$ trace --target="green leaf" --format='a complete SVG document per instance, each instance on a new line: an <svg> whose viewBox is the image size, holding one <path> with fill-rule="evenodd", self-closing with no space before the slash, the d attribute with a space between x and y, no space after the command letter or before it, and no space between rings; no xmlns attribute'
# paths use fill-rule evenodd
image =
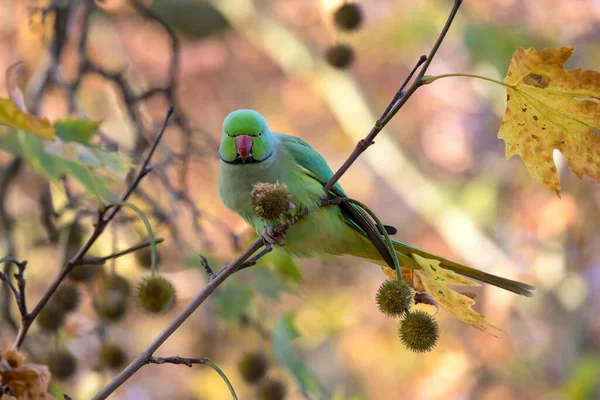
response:
<svg viewBox="0 0 600 400"><path fill-rule="evenodd" d="M256 266L250 270L259 292L264 296L277 300L279 300L281 292L290 292L292 291L288 284L272 272L269 268Z"/></svg>
<svg viewBox="0 0 600 400"><path fill-rule="evenodd" d="M38 172L52 182L57 182L63 174L71 176L80 182L90 194L95 194L95 188L85 168L79 163L68 160L47 152L44 146L45 142L39 138L21 131L16 134L20 148L20 152L32 167ZM105 199L110 199L111 193L107 186L106 180L96 175L95 176L95 181L101 196Z"/></svg>
<svg viewBox="0 0 600 400"><path fill-rule="evenodd" d="M89 175L84 166L78 163L56 157L57 161L61 163L67 174L72 176L84 186L89 194L95 194L95 189L97 186L100 196L104 199L110 199L112 194L110 190L108 189L106 180L94 174L95 181L96 187L94 184L91 180Z"/></svg>
<svg viewBox="0 0 600 400"><path fill-rule="evenodd" d="M5 128L10 130L5 134L0 134L0 148L6 151L15 155L21 155L22 151L18 136L18 131L10 128Z"/></svg>
<svg viewBox="0 0 600 400"><path fill-rule="evenodd" d="M302 280L302 276L301 272L296 263L293 257L289 254L279 250L275 250L269 255L265 259L266 264L273 267L278 273L294 282L299 282Z"/></svg>
<svg viewBox="0 0 600 400"><path fill-rule="evenodd" d="M18 134L19 143L25 158L30 164L35 169L44 176L48 178L52 182L58 181L61 175L61 165L56 162L56 158L47 152L45 149L43 140L35 136L28 134L24 131L19 131Z"/></svg>
<svg viewBox="0 0 600 400"><path fill-rule="evenodd" d="M102 122L100 121L96 122L87 120L67 119L55 121L54 125L55 131L57 136L64 141L77 142L88 146L90 139L97 130Z"/></svg>
<svg viewBox="0 0 600 400"><path fill-rule="evenodd" d="M235 282L229 282L231 283L216 295L216 306L217 312L224 321L237 321L241 315L249 308L252 303L253 294L249 287L239 284L235 284Z"/></svg>
<svg viewBox="0 0 600 400"><path fill-rule="evenodd" d="M303 392L314 395L315 398L326 398L326 390L314 372L302 362L292 347L291 342L295 339L299 337L299 333L293 322L293 314L286 314L280 320L275 327L273 333L273 350L275 355L292 374L301 388Z"/></svg>
<svg viewBox="0 0 600 400"><path fill-rule="evenodd" d="M492 63L499 71L506 71L506 65L517 47L531 47L542 48L551 46L552 42L520 29L515 26L504 26L488 24L468 24L464 32L464 42L474 62L484 61Z"/></svg>
<svg viewBox="0 0 600 400"><path fill-rule="evenodd" d="M81 162L94 169L107 169L121 178L124 178L133 165L131 161L123 155L116 152L105 150L97 146L90 145L86 145L76 142L63 142L59 143L53 143L48 145L47 150L56 156L74 162Z"/></svg>

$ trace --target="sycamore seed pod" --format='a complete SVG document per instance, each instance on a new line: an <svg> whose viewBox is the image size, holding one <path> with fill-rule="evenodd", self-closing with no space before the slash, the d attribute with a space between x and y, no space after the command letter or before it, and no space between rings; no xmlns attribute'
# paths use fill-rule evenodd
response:
<svg viewBox="0 0 600 400"><path fill-rule="evenodd" d="M100 285L100 293L117 292L121 294L126 297L130 294L131 288L129 283L126 279L121 276L117 275L110 275L103 278Z"/></svg>
<svg viewBox="0 0 600 400"><path fill-rule="evenodd" d="M65 380L71 378L74 374L76 370L77 366L77 362L74 356L69 352L65 350L57 350L53 351L46 355L45 361L52 375L52 378L55 378L59 380Z"/></svg>
<svg viewBox="0 0 600 400"><path fill-rule="evenodd" d="M149 276L144 278L137 284L137 300L139 305L147 312L158 315L163 314L171 310L175 304L176 298L176 294L174 286L168 280L161 276Z"/></svg>
<svg viewBox="0 0 600 400"><path fill-rule="evenodd" d="M361 8L358 4L354 3L346 3L342 5L335 11L333 16L334 22L338 29L345 31L350 31L358 29L362 23L363 17L363 13Z"/></svg>
<svg viewBox="0 0 600 400"><path fill-rule="evenodd" d="M268 368L268 364L267 360L263 354L255 352L247 353L243 356L238 364L238 369L242 377L246 382L251 383L255 383L262 379L266 372Z"/></svg>
<svg viewBox="0 0 600 400"><path fill-rule="evenodd" d="M284 400L286 392L286 388L284 384L280 381L276 379L272 378L265 378L259 385L257 391L257 398L260 400Z"/></svg>
<svg viewBox="0 0 600 400"><path fill-rule="evenodd" d="M111 291L102 294L95 304L98 314L104 321L112 323L118 322L123 319L127 311L127 297L117 291Z"/></svg>
<svg viewBox="0 0 600 400"><path fill-rule="evenodd" d="M438 324L430 314L422 311L416 311L410 313L400 322L399 331L400 338L403 344L410 350L416 352L425 352L430 351L436 346L439 335L439 329Z"/></svg>
<svg viewBox="0 0 600 400"><path fill-rule="evenodd" d="M394 279L388 279L382 283L378 290L376 297L376 301L381 312L389 316L401 316L409 311L412 301L412 290L407 283L402 280Z"/></svg>
<svg viewBox="0 0 600 400"><path fill-rule="evenodd" d="M66 312L70 312L76 309L79 303L80 297L78 289L76 285L68 283L63 283L56 291L51 301L60 307Z"/></svg>
<svg viewBox="0 0 600 400"><path fill-rule="evenodd" d="M125 353L122 348L114 344L104 344L100 350L99 355L99 362L102 367L110 369L119 369L123 367L127 361L127 357Z"/></svg>
<svg viewBox="0 0 600 400"><path fill-rule="evenodd" d="M325 58L328 63L332 66L339 69L344 69L350 66L354 59L354 53L353 49L349 45L343 44L336 44L329 46L325 53Z"/></svg>
<svg viewBox="0 0 600 400"><path fill-rule="evenodd" d="M64 321L65 317L65 310L57 304L53 302L48 302L42 309L35 320L43 331L54 332L58 330L62 325Z"/></svg>
<svg viewBox="0 0 600 400"><path fill-rule="evenodd" d="M258 216L268 221L278 221L292 209L294 208L293 204L290 202L291 196L288 191L286 184L277 182L274 184L261 182L254 185L253 188L252 195L255 211Z"/></svg>
<svg viewBox="0 0 600 400"><path fill-rule="evenodd" d="M134 253L139 266L147 270L151 270L151 255L152 251L151 247L148 246L139 250ZM159 263L160 257L158 253L157 254L157 266Z"/></svg>

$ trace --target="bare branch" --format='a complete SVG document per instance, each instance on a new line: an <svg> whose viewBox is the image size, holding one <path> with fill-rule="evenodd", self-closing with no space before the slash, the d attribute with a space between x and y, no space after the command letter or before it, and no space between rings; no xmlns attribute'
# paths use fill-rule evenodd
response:
<svg viewBox="0 0 600 400"><path fill-rule="evenodd" d="M9 188L20 172L23 161L21 157L15 157L5 169L0 182L0 223L6 248L4 249L6 256L14 257L16 252L14 240L14 222L12 218L8 213L6 206L7 195L9 192ZM10 293L8 287L2 287L0 296L2 307L1 311L3 320L17 332L18 327L11 315L10 308ZM12 274L12 263L5 263L3 269L3 273L8 277Z"/></svg>
<svg viewBox="0 0 600 400"><path fill-rule="evenodd" d="M173 356L169 357L149 357L146 361L146 365L151 363L156 364L163 364L167 363L174 364L182 364L191 367L195 364L205 364L210 360L206 357L198 358L185 358L177 356Z"/></svg>
<svg viewBox="0 0 600 400"><path fill-rule="evenodd" d="M0 263L13 263L17 265L19 272L15 273L14 276L17 281L17 287L15 287L10 278L10 276L3 272L0 272L0 280L5 282L10 290L12 291L20 313L22 320L26 318L28 314L27 311L25 290L26 282L24 276L24 271L28 261L20 261L11 257L5 257L0 259Z"/></svg>
<svg viewBox="0 0 600 400"><path fill-rule="evenodd" d="M117 258L136 251L146 247L150 246L151 244L149 240L145 240L127 249L111 254L107 256L89 259L84 259L87 261L83 264L88 264L87 260L93 260L97 259L103 262L108 260ZM165 240L162 238L156 238L155 243L157 244L161 243Z"/></svg>

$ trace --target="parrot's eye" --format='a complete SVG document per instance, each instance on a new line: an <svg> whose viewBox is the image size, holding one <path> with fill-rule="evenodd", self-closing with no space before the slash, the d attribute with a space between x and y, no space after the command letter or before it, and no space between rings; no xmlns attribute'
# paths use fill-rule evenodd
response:
<svg viewBox="0 0 600 400"><path fill-rule="evenodd" d="M227 136L230 138L231 138L231 134L227 132Z"/></svg>
<svg viewBox="0 0 600 400"><path fill-rule="evenodd" d="M261 137L262 136L262 132L263 131L259 132L258 136Z"/></svg>

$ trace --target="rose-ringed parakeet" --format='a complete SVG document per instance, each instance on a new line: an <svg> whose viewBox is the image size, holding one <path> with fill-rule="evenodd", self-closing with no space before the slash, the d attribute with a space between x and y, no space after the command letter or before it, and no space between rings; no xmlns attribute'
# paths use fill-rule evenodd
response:
<svg viewBox="0 0 600 400"><path fill-rule="evenodd" d="M257 215L252 195L254 185L258 183L285 183L296 213L306 208L311 211L286 231L285 246L277 246L296 257L308 257L321 253L336 255L348 254L370 260L379 265L393 266L392 258L383 241L381 234L360 208L348 203L324 207L320 207L321 200L333 197L347 197L340 184L336 183L329 193L325 193L324 185L334 174L322 156L307 143L299 138L270 131L266 121L258 112L251 110L237 110L228 115L223 122L220 158L219 194L225 206L240 215L255 231L268 239L275 223L268 222ZM442 258L394 240L393 244L403 267L418 268L418 264L411 262L410 253L430 259L440 260L442 267L477 280L526 296L532 296L532 286L493 275ZM386 227L389 232L393 232L394 228Z"/></svg>

